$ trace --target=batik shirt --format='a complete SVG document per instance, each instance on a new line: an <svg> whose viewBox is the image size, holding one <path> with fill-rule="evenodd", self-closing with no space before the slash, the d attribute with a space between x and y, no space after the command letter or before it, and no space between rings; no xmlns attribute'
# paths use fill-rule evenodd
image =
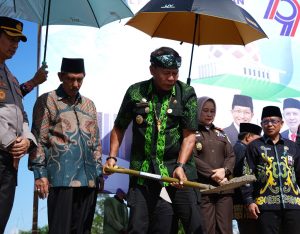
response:
<svg viewBox="0 0 300 234"><path fill-rule="evenodd" d="M195 131L197 128L197 105L195 92L193 87L187 85L182 82L177 81L172 91L160 97L155 90L152 79L145 81L134 84L129 87L125 95L115 122L115 126L120 129L126 129L131 121L133 122L132 131L133 132L130 162L130 167L135 170L149 172L171 177L176 165L177 160L183 139L183 129ZM186 165L186 174L189 179L196 179L196 172L193 158L192 156ZM163 121L159 132L158 130L158 124L155 116L159 117ZM160 113L161 112L165 113L164 116L160 116Z"/></svg>
<svg viewBox="0 0 300 234"><path fill-rule="evenodd" d="M33 170L35 179L45 177L49 180L51 187L80 187L82 186L95 187L97 183L97 179L100 174L102 169L101 164L101 149L96 109L94 103L89 99L78 94L75 103L71 102L61 85L57 90L44 94L38 98L35 104L33 112L33 123L32 130L38 141L38 145L37 150L31 153L29 159L29 168Z"/></svg>
<svg viewBox="0 0 300 234"><path fill-rule="evenodd" d="M300 178L300 152L298 146L292 141L280 137L280 139L275 145L271 139L264 135L264 136L250 143L247 148L246 155L247 163L244 165L243 174L254 174L258 180L249 186L243 186L242 188L243 198L247 205L254 202L258 205L260 209L267 210L292 209L300 209L300 192L299 188Z"/></svg>

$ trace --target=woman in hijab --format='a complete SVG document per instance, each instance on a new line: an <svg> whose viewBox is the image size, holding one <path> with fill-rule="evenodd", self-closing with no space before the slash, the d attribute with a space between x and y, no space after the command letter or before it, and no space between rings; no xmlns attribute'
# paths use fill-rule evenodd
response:
<svg viewBox="0 0 300 234"><path fill-rule="evenodd" d="M216 103L212 98L206 97L198 98L198 130L196 133L195 158L198 175L198 181L201 183L211 184L217 186L227 181L232 174L235 162L235 158L233 149L225 133L221 129L216 127L213 123L216 113ZM232 233L233 204L232 199L232 195L233 191L227 191L220 194L216 194L202 195L201 204L201 211L204 215L204 228L206 229L206 233L211 234L228 234Z"/></svg>

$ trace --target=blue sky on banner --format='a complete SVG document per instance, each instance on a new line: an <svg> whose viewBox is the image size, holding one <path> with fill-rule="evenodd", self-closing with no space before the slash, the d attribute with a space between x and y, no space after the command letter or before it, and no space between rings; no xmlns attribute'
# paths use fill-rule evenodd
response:
<svg viewBox="0 0 300 234"><path fill-rule="evenodd" d="M96 101L97 109L102 117L100 122L103 127L102 137L107 152L108 142L107 134L111 128L125 91L129 84L141 80L151 78L148 70L150 52L163 45L174 47L183 56L183 62L180 72L180 79L185 82L188 72L191 46L185 43L181 45L177 42L168 40L152 38L129 26L124 26L126 20L105 25L101 30L84 27L77 29L58 26L50 27L49 34L47 62L49 66L49 80L39 88L41 93L57 88L59 81L56 74L59 69L62 57L85 57L87 75L82 90L82 94ZM216 124L222 128L232 122L229 113L233 94L246 92L245 87L223 87L230 82L226 82L227 77L221 77L226 81L212 83L212 79L202 72L203 68L209 66L217 61L229 60L232 64L226 67L236 71L243 59L252 66L257 66L258 62L262 65L263 69L269 68L275 75L276 84L270 83L262 88L270 91L270 96L274 96L272 103L281 107L282 98L293 93L294 97L300 98L300 67L294 62L300 60L299 3L295 0L284 1L274 0L234 0L234 2L249 11L262 27L269 37L245 47L223 46L201 46L195 48L192 76L192 84L195 88L198 96L209 95L216 99L218 107L218 113L223 113L216 117ZM5 233L14 233L17 229L30 230L32 221L33 179L32 173L27 170L27 157L23 157L20 164L18 186L13 210ZM24 32L28 37L28 43L21 43L17 53L8 65L21 83L31 78L36 69L37 53L37 25L29 22L24 22ZM39 226L47 225L46 202L40 200L39 209ZM27 113L31 120L33 105L37 94L33 92L24 98ZM255 99L255 117L252 122L256 123L260 116L261 107L270 101ZM134 13L149 0L127 0ZM284 94L282 90L272 90L273 85L280 85L281 89L289 88L289 92ZM126 184L126 179L112 179ZM126 146L120 154L126 155ZM251 84L258 78L250 80Z"/></svg>

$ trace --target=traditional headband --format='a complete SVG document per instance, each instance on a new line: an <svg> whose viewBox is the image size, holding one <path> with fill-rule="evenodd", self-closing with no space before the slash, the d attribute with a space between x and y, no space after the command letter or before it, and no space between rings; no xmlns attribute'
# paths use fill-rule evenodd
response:
<svg viewBox="0 0 300 234"><path fill-rule="evenodd" d="M166 54L168 55L163 55L155 56L151 55L150 58L150 60L151 64L164 68L171 68L178 69L181 65L181 57L179 56L175 56L171 54Z"/></svg>

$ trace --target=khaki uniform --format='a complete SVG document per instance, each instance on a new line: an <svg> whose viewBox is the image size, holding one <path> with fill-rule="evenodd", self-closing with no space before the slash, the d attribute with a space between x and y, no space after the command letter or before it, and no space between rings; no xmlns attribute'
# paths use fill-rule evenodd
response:
<svg viewBox="0 0 300 234"><path fill-rule="evenodd" d="M212 125L209 129L199 124L196 135L195 158L198 176L198 181L201 183L211 184L217 186L218 184L211 179L213 169L222 168L227 168L231 175L232 174L235 162L235 156L231 145L225 133L221 130ZM232 195L232 191L227 191L221 194L203 195L201 203L201 212L205 214L204 218L206 230L208 234L219 233L227 234L232 233L232 218L233 214Z"/></svg>

